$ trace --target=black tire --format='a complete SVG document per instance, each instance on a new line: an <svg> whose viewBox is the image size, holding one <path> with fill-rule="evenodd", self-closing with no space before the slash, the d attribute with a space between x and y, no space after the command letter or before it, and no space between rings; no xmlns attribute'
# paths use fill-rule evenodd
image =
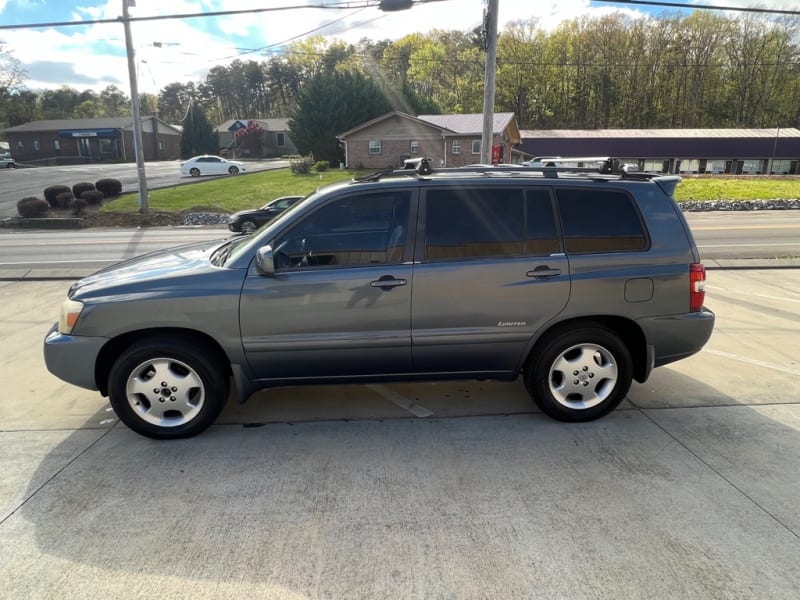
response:
<svg viewBox="0 0 800 600"><path fill-rule="evenodd" d="M199 169L197 168L191 168L189 172L192 177L199 177L201 173Z"/></svg>
<svg viewBox="0 0 800 600"><path fill-rule="evenodd" d="M233 166L229 167L228 171L230 175L237 175L239 174L239 170L236 166Z"/></svg>
<svg viewBox="0 0 800 600"><path fill-rule="evenodd" d="M253 233L257 229L257 225L252 221L246 220L241 225L240 229L243 234L248 235Z"/></svg>
<svg viewBox="0 0 800 600"><path fill-rule="evenodd" d="M108 385L110 402L118 417L131 429L144 436L157 439L169 439L191 437L205 430L215 421L224 406L229 394L229 376L219 361L199 344L177 339L151 338L133 344L120 354L110 371Z"/></svg>
<svg viewBox="0 0 800 600"><path fill-rule="evenodd" d="M632 378L632 361L629 349L616 333L599 325L588 324L575 329L563 331L545 339L529 362L525 374L525 380L528 391L537 406L546 414L560 421L574 422L589 421L603 416L618 406L630 389Z"/></svg>

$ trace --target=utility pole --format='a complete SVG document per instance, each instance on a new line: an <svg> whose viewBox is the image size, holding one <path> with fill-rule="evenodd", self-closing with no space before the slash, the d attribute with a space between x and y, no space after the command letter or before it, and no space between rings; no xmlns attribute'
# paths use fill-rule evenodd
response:
<svg viewBox="0 0 800 600"><path fill-rule="evenodd" d="M491 164L491 159L493 136L493 124L496 82L497 36L498 8L499 0L487 0L487 8L484 19L484 29L486 37L485 85L484 90L483 113L483 125L480 160L481 164Z"/></svg>
<svg viewBox="0 0 800 600"><path fill-rule="evenodd" d="M135 0L122 0L123 15L122 19L125 33L126 48L130 83L134 148L136 158L139 202L139 213L148 213L148 201L144 159L140 109L132 39L128 7L135 6Z"/></svg>

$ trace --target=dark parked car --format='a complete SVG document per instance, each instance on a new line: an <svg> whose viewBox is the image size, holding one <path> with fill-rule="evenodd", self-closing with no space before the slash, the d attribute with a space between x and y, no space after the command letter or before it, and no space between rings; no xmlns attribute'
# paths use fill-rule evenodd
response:
<svg viewBox="0 0 800 600"><path fill-rule="evenodd" d="M705 272L693 236L673 196L680 177L621 172L568 173L559 168L486 167L434 170L428 165L418 170L386 172L322 188L251 235L152 253L103 270L74 284L62 305L60 321L47 334L43 350L48 369L67 382L108 395L118 417L133 430L156 439L194 436L215 422L233 387L242 403L258 389L298 384L465 379L513 380L521 376L541 411L561 421L586 421L606 415L624 399L633 380L645 382L654 368L696 354L710 337L716 317L704 307Z"/></svg>
<svg viewBox="0 0 800 600"><path fill-rule="evenodd" d="M250 234L256 229L274 218L301 200L304 196L285 196L274 199L260 208L241 211L235 213L229 216L228 223L229 231Z"/></svg>

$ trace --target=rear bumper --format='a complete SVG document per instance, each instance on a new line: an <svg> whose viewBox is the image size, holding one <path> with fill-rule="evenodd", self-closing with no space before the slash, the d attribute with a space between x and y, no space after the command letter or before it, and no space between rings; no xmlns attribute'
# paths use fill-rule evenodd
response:
<svg viewBox="0 0 800 600"><path fill-rule="evenodd" d="M658 367L688 357L700 351L710 337L714 328L715 314L704 307L700 312L660 317L644 318L637 321L644 333L647 345L652 348L652 367Z"/></svg>
<svg viewBox="0 0 800 600"><path fill-rule="evenodd" d="M108 340L101 337L88 337L64 335L57 331L58 324L54 324L46 336L44 342L44 359L48 370L65 382L94 391L98 390L95 378L95 365L99 354L102 348Z"/></svg>

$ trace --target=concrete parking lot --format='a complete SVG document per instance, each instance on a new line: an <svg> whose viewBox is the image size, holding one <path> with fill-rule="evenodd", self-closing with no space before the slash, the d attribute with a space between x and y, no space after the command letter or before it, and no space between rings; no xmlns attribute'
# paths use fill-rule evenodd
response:
<svg viewBox="0 0 800 600"><path fill-rule="evenodd" d="M646 385L635 384L622 407L603 420L571 426L547 419L534 409L521 384L470 382L283 389L260 393L243 406L230 402L218 424L196 439L160 443L137 436L118 423L107 402L97 394L64 384L45 371L40 344L68 287L69 281L0 281L4 303L0 371L4 385L0 411L0 596L10 598L548 598L799 598L800 589L800 268L710 271L707 304L718 314L717 328L706 349L690 359L656 370Z"/></svg>

